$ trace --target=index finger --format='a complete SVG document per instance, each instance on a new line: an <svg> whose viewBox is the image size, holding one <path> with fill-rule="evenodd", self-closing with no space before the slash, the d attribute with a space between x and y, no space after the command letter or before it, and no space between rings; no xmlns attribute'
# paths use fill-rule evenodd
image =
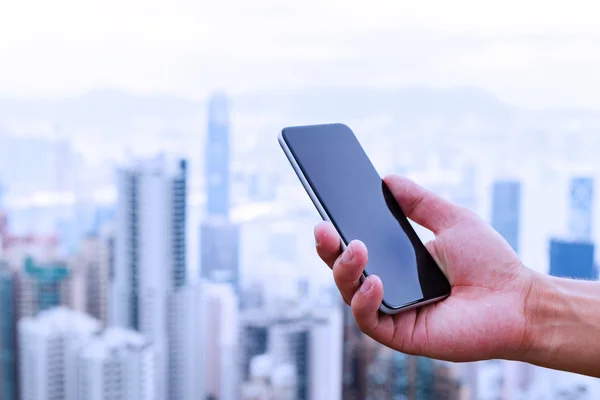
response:
<svg viewBox="0 0 600 400"><path fill-rule="evenodd" d="M337 232L331 223L327 222L321 222L315 226L314 232L317 252L320 258L332 269L335 261L341 253L341 240Z"/></svg>

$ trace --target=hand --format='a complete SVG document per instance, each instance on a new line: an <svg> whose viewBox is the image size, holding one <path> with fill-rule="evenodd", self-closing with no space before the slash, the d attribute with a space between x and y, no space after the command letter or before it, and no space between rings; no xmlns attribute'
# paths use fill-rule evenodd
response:
<svg viewBox="0 0 600 400"><path fill-rule="evenodd" d="M318 254L333 270L334 279L344 299L351 307L358 327L371 338L389 347L404 353L458 362L496 358L517 359L529 347L528 316L528 299L537 274L523 266L518 256L500 235L474 213L443 199L405 178L398 176L388 176L385 182L408 218L430 230L435 234L435 239L427 244L427 248L450 281L452 288L451 295L443 301L393 316L377 312L383 298L383 284L377 276L370 275L361 286L359 279L367 263L367 249L362 242L352 241L344 253L340 255L340 238L332 225L324 222L316 226L315 233Z"/></svg>

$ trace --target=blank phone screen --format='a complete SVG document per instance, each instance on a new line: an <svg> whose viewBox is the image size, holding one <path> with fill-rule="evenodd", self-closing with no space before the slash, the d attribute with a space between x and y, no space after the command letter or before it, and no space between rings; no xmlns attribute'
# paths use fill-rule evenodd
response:
<svg viewBox="0 0 600 400"><path fill-rule="evenodd" d="M307 181L325 212L335 227L346 245L357 238L367 246L369 258L365 273L380 276L384 286L384 305L395 309L445 296L450 293L450 287L446 278L421 241L369 159L351 129L341 124L285 128L282 133L283 138Z"/></svg>

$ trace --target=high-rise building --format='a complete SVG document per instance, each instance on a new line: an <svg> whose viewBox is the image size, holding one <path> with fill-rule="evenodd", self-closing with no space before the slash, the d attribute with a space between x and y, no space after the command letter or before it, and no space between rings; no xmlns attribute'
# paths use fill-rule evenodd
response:
<svg viewBox="0 0 600 400"><path fill-rule="evenodd" d="M169 389L169 400L192 400L201 399L204 392L204 383L203 379L205 366L203 356L204 337L206 327L203 323L204 306L202 295L202 289L200 285L189 285L177 288L169 297L168 323L169 345L169 365L168 369Z"/></svg>
<svg viewBox="0 0 600 400"><path fill-rule="evenodd" d="M67 360L67 368L75 368L74 373L67 382L68 386L66 400L78 400L82 399L91 400L119 399L136 400L152 400L156 398L154 380L156 379L155 372L155 357L153 345L142 335L137 332L121 328L109 328L102 333L88 338L77 351L71 352Z"/></svg>
<svg viewBox="0 0 600 400"><path fill-rule="evenodd" d="M84 309L86 313L106 324L107 322L108 280L111 256L110 247L110 238L103 237L95 234L90 234L80 241L79 250L74 262L84 276Z"/></svg>
<svg viewBox="0 0 600 400"><path fill-rule="evenodd" d="M261 399L265 398L309 400L326 399L338 400L342 398L342 337L343 317L341 308L317 307L310 310L296 307L281 310L265 309L246 310L242 318L240 333L242 359L241 368L243 381L242 394L243 399Z"/></svg>
<svg viewBox="0 0 600 400"><path fill-rule="evenodd" d="M360 331L355 322L350 308L344 308L343 343L343 353L342 398L352 400L363 400L367 398L367 382L369 358L368 355L367 343L369 339Z"/></svg>
<svg viewBox="0 0 600 400"><path fill-rule="evenodd" d="M70 358L89 338L100 330L100 322L82 313L61 307L40 312L35 318L27 317L20 320L18 324L19 370L19 383L21 400L54 400L67 398L73 386L77 371L76 365L67 362Z"/></svg>
<svg viewBox="0 0 600 400"><path fill-rule="evenodd" d="M205 152L205 176L207 200L206 211L206 219L202 223L200 229L200 271L201 279L219 283L226 282L232 284L239 295L239 226L229 221L230 195L230 145L229 110L228 100L223 93L217 93L210 98L208 106L208 127Z"/></svg>
<svg viewBox="0 0 600 400"><path fill-rule="evenodd" d="M19 275L19 292L18 317L34 317L38 312L46 310L62 305L71 305L73 297L72 272L67 263L61 261L49 263L37 263L30 257L25 259L23 268Z"/></svg>
<svg viewBox="0 0 600 400"><path fill-rule="evenodd" d="M238 399L238 353L237 349L238 343L238 325L239 321L237 296L230 285L226 284L202 283L204 318L204 352L205 392L208 399L231 400Z"/></svg>
<svg viewBox="0 0 600 400"><path fill-rule="evenodd" d="M240 351L241 357L241 380L244 382L251 380L251 368L252 360L267 353L268 349L268 343L269 321L265 315L263 310L249 310L244 312L240 319L239 342L241 347Z"/></svg>
<svg viewBox="0 0 600 400"><path fill-rule="evenodd" d="M12 271L8 263L4 261L0 261L0 398L4 400L16 400L18 396L17 365L17 343L16 339L17 297L17 284L16 273Z"/></svg>
<svg viewBox="0 0 600 400"><path fill-rule="evenodd" d="M230 283L238 294L240 289L239 252L240 233L239 226L223 218L217 217L212 217L201 223L201 229L200 238L201 246L200 263L201 279L216 283Z"/></svg>
<svg viewBox="0 0 600 400"><path fill-rule="evenodd" d="M229 145L230 141L229 122L229 107L227 99L223 93L217 93L210 98L208 106L208 128L205 152L205 167L207 202L207 207L206 211L208 216L219 216L228 218L230 202L229 196L230 188L230 175L229 166L230 150Z"/></svg>
<svg viewBox="0 0 600 400"><path fill-rule="evenodd" d="M594 255L595 247L593 243L587 242L578 242L566 241L555 239L550 240L550 274L559 277L565 277L579 279L597 279L597 271L594 262Z"/></svg>
<svg viewBox="0 0 600 400"><path fill-rule="evenodd" d="M569 235L573 240L590 242L592 239L593 203L594 197L594 180L590 177L577 177L572 179L570 184L569 209L570 213L569 218Z"/></svg>
<svg viewBox="0 0 600 400"><path fill-rule="evenodd" d="M169 338L169 317L171 297L175 292L186 285L186 197L187 163L183 160L173 163L165 157L160 156L154 159L141 162L134 166L119 171L118 182L118 198L116 212L114 252L114 266L109 273L110 281L109 324L137 330L145 335L154 344L156 355L157 375L156 379L158 399L167 399L171 391L169 379L170 374L169 353L171 345ZM185 376L193 376L195 371L188 371ZM189 348L186 352L193 353Z"/></svg>
<svg viewBox="0 0 600 400"><path fill-rule="evenodd" d="M494 229L498 231L517 253L519 252L520 228L521 198L521 184L517 181L498 181L493 184L492 195L492 212L491 223Z"/></svg>
<svg viewBox="0 0 600 400"><path fill-rule="evenodd" d="M289 387L293 383L295 394L292 398L300 400L314 400L322 398L335 399L342 399L342 314L340 309L318 309L307 312L287 313L275 318L271 323L269 334L269 353L272 358L274 372L279 371L286 376L282 371L293 371L293 380L287 378L282 380L282 387Z"/></svg>
<svg viewBox="0 0 600 400"><path fill-rule="evenodd" d="M463 398L457 370L453 369L450 365L426 358L410 356L381 347L369 367L369 398L386 399L400 398L410 400L419 400L438 399L459 400Z"/></svg>
<svg viewBox="0 0 600 400"><path fill-rule="evenodd" d="M314 400L321 399L342 400L343 350L343 311L341 307L334 308L328 308L315 313L312 322L310 337L309 352L310 356L309 373L309 387L308 398Z"/></svg>

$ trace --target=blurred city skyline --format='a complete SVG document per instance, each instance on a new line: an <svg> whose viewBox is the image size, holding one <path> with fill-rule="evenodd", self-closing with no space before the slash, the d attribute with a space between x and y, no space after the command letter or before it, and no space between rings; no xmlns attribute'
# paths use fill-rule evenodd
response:
<svg viewBox="0 0 600 400"><path fill-rule="evenodd" d="M600 255L595 249L600 233L598 183L600 179L600 80L595 79L600 66L600 5L593 0L488 2L461 0L343 2L331 0L288 3L273 1L111 0L96 4L67 0L27 0L0 5L0 400L37 400L49 395L74 400L122 395L132 399L219 400L355 400L386 399L513 400L593 399L600 397L600 380L498 360L464 364L444 363L391 351L362 336L335 288L331 274L315 254L312 230L319 216L277 144L277 133L285 126L340 122L351 127L380 173L402 173L449 200L474 210L503 236L530 269L553 275L597 280ZM433 234L417 225L417 232L426 241Z"/></svg>

